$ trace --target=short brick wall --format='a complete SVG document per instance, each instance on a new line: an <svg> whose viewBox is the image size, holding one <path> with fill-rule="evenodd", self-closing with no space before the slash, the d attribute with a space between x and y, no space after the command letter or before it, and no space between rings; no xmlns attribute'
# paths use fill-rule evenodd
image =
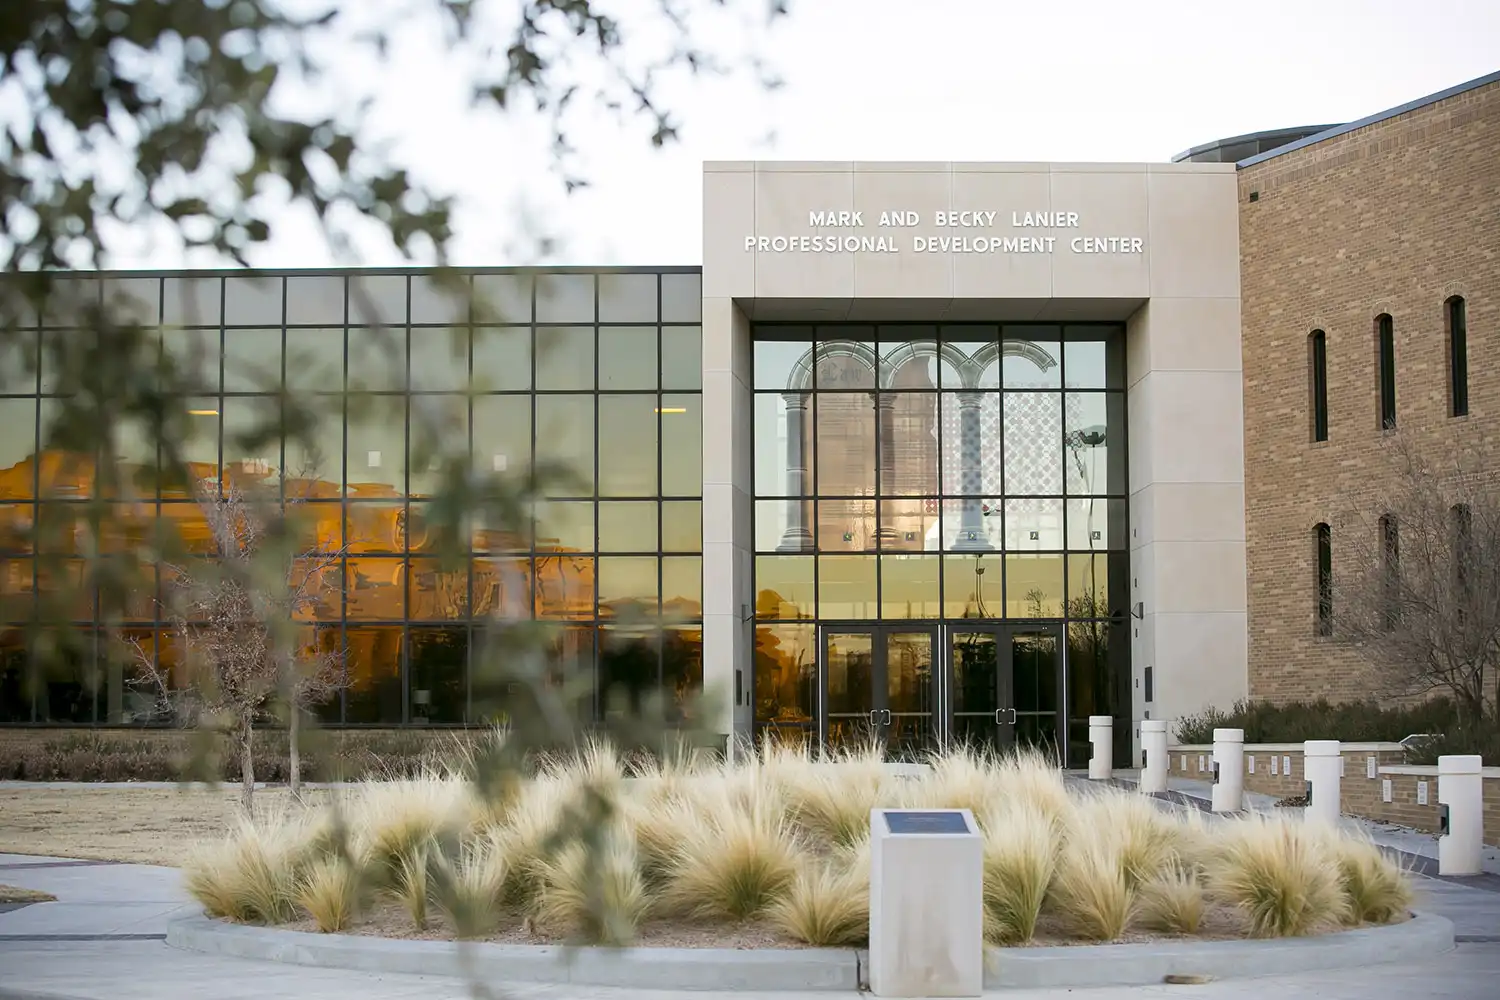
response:
<svg viewBox="0 0 1500 1000"><path fill-rule="evenodd" d="M1340 748L1344 762L1340 788L1340 809L1343 814L1435 833L1438 825L1437 767L1405 764L1405 749L1398 743L1347 743ZM1302 744L1246 744L1245 790L1282 798L1306 794ZM1169 748L1169 775L1207 781L1212 779L1212 745L1180 745ZM1500 767L1483 768L1484 843L1500 847ZM1425 796L1420 786L1425 783Z"/></svg>

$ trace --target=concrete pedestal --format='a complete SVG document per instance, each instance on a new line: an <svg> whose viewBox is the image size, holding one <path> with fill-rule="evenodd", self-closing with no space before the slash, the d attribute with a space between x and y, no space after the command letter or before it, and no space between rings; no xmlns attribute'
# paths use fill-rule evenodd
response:
<svg viewBox="0 0 1500 1000"><path fill-rule="evenodd" d="M1304 743L1304 765L1309 803L1305 812L1306 820L1336 824L1341 814L1340 799L1340 742L1336 740L1311 740Z"/></svg>
<svg viewBox="0 0 1500 1000"><path fill-rule="evenodd" d="M1112 776L1112 748L1113 744L1112 729L1113 719L1109 716L1089 716L1089 731L1092 753L1089 764L1089 780L1109 780Z"/></svg>
<svg viewBox="0 0 1500 1000"><path fill-rule="evenodd" d="M1168 747L1167 724L1166 720L1145 720L1141 722L1143 764L1138 789L1148 795L1167 791L1168 759Z"/></svg>
<svg viewBox="0 0 1500 1000"><path fill-rule="evenodd" d="M1438 783L1437 798L1440 808L1447 807L1447 833L1440 833L1438 841L1439 875L1476 875L1482 873L1483 816L1482 801L1482 758L1478 755L1445 755L1438 758Z"/></svg>
<svg viewBox="0 0 1500 1000"><path fill-rule="evenodd" d="M979 997L983 987L983 842L970 810L873 809L871 831L869 986L873 995L889 997Z"/></svg>
<svg viewBox="0 0 1500 1000"><path fill-rule="evenodd" d="M1214 813L1226 813L1239 812L1243 807L1244 761L1244 733L1242 729L1215 729L1213 747L1214 781L1211 792L1211 808Z"/></svg>

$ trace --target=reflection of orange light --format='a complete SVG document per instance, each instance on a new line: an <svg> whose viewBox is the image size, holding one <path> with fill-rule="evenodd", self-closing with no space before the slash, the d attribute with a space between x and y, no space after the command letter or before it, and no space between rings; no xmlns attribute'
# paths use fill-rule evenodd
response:
<svg viewBox="0 0 1500 1000"><path fill-rule="evenodd" d="M687 409L684 407L656 407L656 412L660 414L671 414L686 413Z"/></svg>

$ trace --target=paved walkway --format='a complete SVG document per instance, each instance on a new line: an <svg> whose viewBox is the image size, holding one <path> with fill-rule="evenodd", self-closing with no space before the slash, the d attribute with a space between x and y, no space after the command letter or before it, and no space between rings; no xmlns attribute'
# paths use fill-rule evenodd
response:
<svg viewBox="0 0 1500 1000"><path fill-rule="evenodd" d="M193 911L175 869L0 854L0 883L45 891L58 899L0 913L0 1000L193 1000L204 995L219 1000L404 1000L445 1000L483 996L465 979L372 974L292 966L195 954L169 948L163 941L169 919ZM1283 1000L1412 1000L1416 998L1494 1000L1500 980L1500 893L1421 876L1419 906L1452 918L1462 941L1454 952L1424 963L1184 986L1164 986L1061 991L1015 991L997 995L1023 1000L1118 1000L1174 996L1226 1000L1256 1000L1268 994ZM749 995L708 992L684 993L520 984L492 994L522 1000L557 997L594 1000L739 1000ZM780 1000L828 1000L832 993L765 994ZM1177 790L1190 795L1200 790L1184 785Z"/></svg>

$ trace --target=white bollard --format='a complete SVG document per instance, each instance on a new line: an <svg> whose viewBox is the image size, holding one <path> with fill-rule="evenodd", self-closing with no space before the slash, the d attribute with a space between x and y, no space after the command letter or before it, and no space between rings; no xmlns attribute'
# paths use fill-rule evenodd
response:
<svg viewBox="0 0 1500 1000"><path fill-rule="evenodd" d="M1139 791L1146 794L1155 794L1167 791L1168 758L1167 725L1166 720L1142 720L1141 725L1141 734L1143 758L1143 766L1138 787Z"/></svg>
<svg viewBox="0 0 1500 1000"><path fill-rule="evenodd" d="M1214 813L1228 813L1239 812L1243 807L1244 766L1244 733L1242 729L1224 729L1214 729L1213 756L1214 770L1211 794L1211 808Z"/></svg>
<svg viewBox="0 0 1500 1000"><path fill-rule="evenodd" d="M1092 755L1089 762L1089 780L1109 780L1112 776L1112 726L1113 720L1111 716L1089 716L1089 733L1092 746Z"/></svg>
<svg viewBox="0 0 1500 1000"><path fill-rule="evenodd" d="M1476 875L1482 873L1483 820L1482 795L1482 758L1478 755L1445 755L1438 758L1438 786L1437 797L1440 813L1438 848L1439 875Z"/></svg>
<svg viewBox="0 0 1500 1000"><path fill-rule="evenodd" d="M869 988L876 997L980 997L983 986L983 841L970 810L874 809L871 816L869 911Z"/></svg>
<svg viewBox="0 0 1500 1000"><path fill-rule="evenodd" d="M1340 757L1340 742L1336 740L1309 740L1304 743L1304 766L1308 803L1305 813L1305 819L1337 824L1341 814L1339 765Z"/></svg>

